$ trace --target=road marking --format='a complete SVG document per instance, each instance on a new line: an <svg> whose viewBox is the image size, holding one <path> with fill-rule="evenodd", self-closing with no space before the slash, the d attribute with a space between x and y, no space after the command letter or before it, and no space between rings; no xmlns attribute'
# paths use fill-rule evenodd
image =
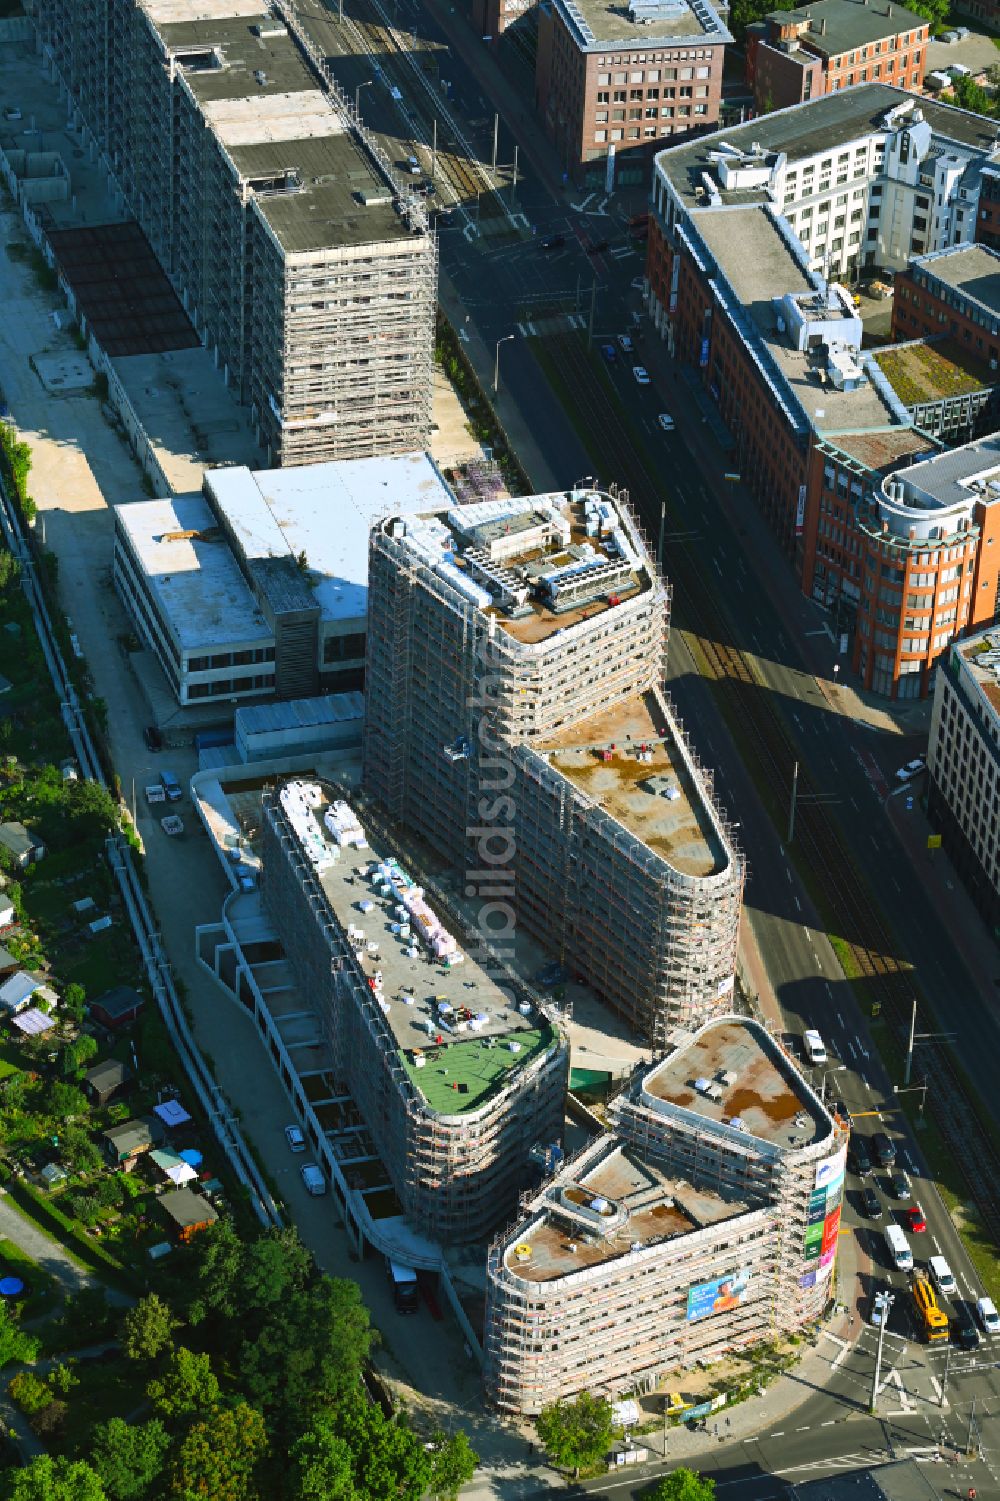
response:
<svg viewBox="0 0 1000 1501"><path fill-rule="evenodd" d="M857 1053L852 1042L849 1039L847 1044L848 1048L851 1053L853 1059L857 1060Z"/></svg>
<svg viewBox="0 0 1000 1501"><path fill-rule="evenodd" d="M800 1432L809 1431L810 1425L804 1425L796 1428L795 1432Z"/></svg>
<svg viewBox="0 0 1000 1501"><path fill-rule="evenodd" d="M942 1389L940 1383L933 1374L930 1377L931 1384L937 1397L940 1401L942 1394Z"/></svg>
<svg viewBox="0 0 1000 1501"><path fill-rule="evenodd" d="M786 865L786 876L790 884L793 882L793 877L790 870Z"/></svg>
<svg viewBox="0 0 1000 1501"><path fill-rule="evenodd" d="M794 898L796 905L797 909L801 912L802 908L801 902L797 894L794 894Z"/></svg>
<svg viewBox="0 0 1000 1501"><path fill-rule="evenodd" d="M819 1426L835 1426L837 1421L838 1420L826 1420Z"/></svg>
<svg viewBox="0 0 1000 1501"><path fill-rule="evenodd" d="M772 1433L771 1437L775 1438L784 1436L784 1430Z"/></svg>
<svg viewBox="0 0 1000 1501"><path fill-rule="evenodd" d="M843 1029L844 1024L842 1016L838 1011L837 1016L838 1025Z"/></svg>
<svg viewBox="0 0 1000 1501"><path fill-rule="evenodd" d="M836 1368L849 1352L851 1347L845 1344L844 1346L833 1360L831 1363L831 1369Z"/></svg>

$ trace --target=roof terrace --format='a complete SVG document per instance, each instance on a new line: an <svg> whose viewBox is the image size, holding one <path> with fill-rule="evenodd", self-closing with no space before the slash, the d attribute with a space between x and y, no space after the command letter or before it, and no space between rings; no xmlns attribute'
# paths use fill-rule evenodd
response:
<svg viewBox="0 0 1000 1501"><path fill-rule="evenodd" d="M509 1245L504 1259L508 1269L529 1282L546 1282L616 1258L650 1243L668 1240L740 1215L754 1207L748 1200L693 1187L689 1182L663 1171L653 1159L625 1146L615 1145L594 1165L573 1179L566 1174L549 1186L539 1203L543 1217L524 1231L522 1238Z"/></svg>
<svg viewBox="0 0 1000 1501"><path fill-rule="evenodd" d="M482 611L495 617L510 636L526 644L537 644L652 587L652 579L640 538L623 504L600 492L574 492L570 500L563 491L549 494L484 501L428 515L389 521L390 533Z"/></svg>
<svg viewBox="0 0 1000 1501"><path fill-rule="evenodd" d="M641 1086L645 1094L705 1119L729 1126L782 1149L801 1148L833 1132L832 1119L761 1026L733 1017L706 1024L646 1076Z"/></svg>
<svg viewBox="0 0 1000 1501"><path fill-rule="evenodd" d="M700 878L726 868L729 857L684 760L663 707L652 692L628 700L563 731L537 747L555 769L678 871Z"/></svg>
<svg viewBox="0 0 1000 1501"><path fill-rule="evenodd" d="M556 1040L551 1024L525 1001L520 1006L466 953L436 905L433 894L416 885L406 873L405 857L378 840L374 846L351 805L326 783L292 781L283 787L279 798L334 913L347 935L356 961L391 1030L409 1078L434 1112L454 1116L475 1110L515 1071L548 1050Z"/></svg>

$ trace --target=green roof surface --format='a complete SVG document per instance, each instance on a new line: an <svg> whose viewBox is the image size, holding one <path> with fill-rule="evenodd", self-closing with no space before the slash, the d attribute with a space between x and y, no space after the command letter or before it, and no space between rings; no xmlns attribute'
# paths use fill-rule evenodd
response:
<svg viewBox="0 0 1000 1501"><path fill-rule="evenodd" d="M553 1044L553 1034L550 1028L521 1030L509 1038L498 1037L459 1041L425 1048L422 1055L428 1060L422 1068L415 1067L411 1050L402 1053L402 1060L411 1081L433 1111L445 1115L459 1115L475 1110L516 1070L531 1062ZM515 1053L510 1050L509 1041L520 1043L520 1050Z"/></svg>

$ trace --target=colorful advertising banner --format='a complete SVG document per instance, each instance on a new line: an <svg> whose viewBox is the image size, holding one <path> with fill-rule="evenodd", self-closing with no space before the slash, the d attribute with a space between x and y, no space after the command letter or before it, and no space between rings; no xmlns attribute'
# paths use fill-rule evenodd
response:
<svg viewBox="0 0 1000 1501"><path fill-rule="evenodd" d="M824 1222L818 1223L807 1227L803 1244L803 1257L807 1260L816 1259L821 1255Z"/></svg>
<svg viewBox="0 0 1000 1501"><path fill-rule="evenodd" d="M821 1247L821 1258L825 1257L827 1253L835 1249L839 1232L841 1212L839 1207L824 1220Z"/></svg>
<svg viewBox="0 0 1000 1501"><path fill-rule="evenodd" d="M832 1156L817 1163L815 1177L815 1189L827 1188L839 1178L843 1178L846 1161L846 1147L842 1149Z"/></svg>
<svg viewBox="0 0 1000 1501"><path fill-rule="evenodd" d="M814 1287L818 1279L818 1273L815 1269L800 1276L799 1281L799 1285L804 1291Z"/></svg>
<svg viewBox="0 0 1000 1501"><path fill-rule="evenodd" d="M687 1321L693 1321L734 1308L739 1305L748 1285L750 1274L748 1268L713 1281L693 1286L689 1289L687 1307Z"/></svg>

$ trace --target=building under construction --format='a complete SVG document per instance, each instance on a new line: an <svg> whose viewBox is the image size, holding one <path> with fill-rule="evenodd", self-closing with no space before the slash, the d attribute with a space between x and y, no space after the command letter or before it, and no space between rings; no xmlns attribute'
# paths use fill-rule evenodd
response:
<svg viewBox="0 0 1000 1501"><path fill-rule="evenodd" d="M630 1021L657 1050L673 1024L697 1022L731 1004L744 866L723 814L713 801L710 777L698 766L662 690L669 600L624 497L584 490L474 504L414 517L389 518L372 533L366 673L365 783L396 823L415 832L518 920Z"/></svg>
<svg viewBox="0 0 1000 1501"><path fill-rule="evenodd" d="M483 1239L514 1208L529 1173L533 1147L550 1163L558 1159L569 1050L562 1030L485 950L479 933L467 942L462 915L449 911L443 894L416 880L416 867L366 815L363 825L354 800L332 784L298 780L264 794L262 898L299 988L317 1002L332 1056L338 1092L350 1096L393 1183L402 1211L416 1231L442 1244Z"/></svg>
<svg viewBox="0 0 1000 1501"><path fill-rule="evenodd" d="M671 1373L799 1328L818 1317L831 1294L843 1194L847 1127L830 1113L774 1039L756 1022L728 1015L670 1039L666 1059L640 1071L612 1109L615 1131L589 1144L526 1200L519 1222L492 1244L488 1264L485 1379L489 1398L504 1410L528 1415L586 1389L613 1397L649 1390Z"/></svg>
<svg viewBox="0 0 1000 1501"><path fill-rule="evenodd" d="M420 198L397 183L379 146L353 121L353 110L329 82L311 43L257 0L35 0L30 5L42 47L124 200L146 235L220 370L252 411L259 439L273 464L287 465L417 450L429 441L437 250Z"/></svg>

